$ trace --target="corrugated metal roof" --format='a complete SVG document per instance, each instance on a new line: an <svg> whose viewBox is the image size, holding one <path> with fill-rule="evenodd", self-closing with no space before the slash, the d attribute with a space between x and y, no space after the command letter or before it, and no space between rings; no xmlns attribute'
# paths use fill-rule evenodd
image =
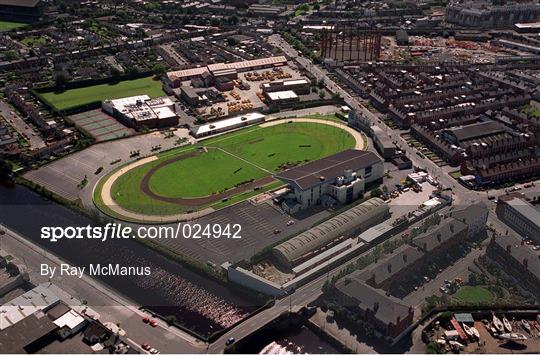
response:
<svg viewBox="0 0 540 355"><path fill-rule="evenodd" d="M383 214L388 213L389 208L384 201L378 198L373 198L356 206L341 214L289 240L284 242L273 248L274 253L278 254L291 264L305 255L317 249L322 247L337 238L352 232L360 225Z"/></svg>

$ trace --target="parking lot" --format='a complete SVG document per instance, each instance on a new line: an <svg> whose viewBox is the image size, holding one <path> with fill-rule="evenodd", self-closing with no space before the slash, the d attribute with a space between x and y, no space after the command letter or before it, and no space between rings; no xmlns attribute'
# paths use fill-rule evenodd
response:
<svg viewBox="0 0 540 355"><path fill-rule="evenodd" d="M140 157L156 154L152 147L160 144L163 150L170 149L176 146L177 138L182 137L189 137L187 129L178 129L173 137L165 138L166 132L153 132L148 134L97 144L78 152L52 162L38 169L27 172L24 177L29 180L44 187L70 201L75 201L80 198L83 204L93 207L92 192L94 186L100 178L119 166L138 157L130 157L132 151L140 150ZM86 176L87 183L82 189L78 186ZM96 174L101 166L103 170Z"/></svg>
<svg viewBox="0 0 540 355"><path fill-rule="evenodd" d="M220 226L240 224L241 228L241 239L214 238L210 239L204 238L187 240L183 238L179 239L162 239L157 242L177 253L188 256L201 262L210 262L219 265L226 261L235 262L245 259L249 260L252 256L266 247L290 236L298 233L318 223L322 219L330 215L330 211L325 210L310 214L305 214L297 216L286 215L279 207L273 205L270 200L253 206L250 202L246 201L198 219L190 224L200 224L203 228L207 225L219 224ZM294 224L287 225L292 220Z"/></svg>
<svg viewBox="0 0 540 355"><path fill-rule="evenodd" d="M392 221L417 209L424 202L428 200L430 195L436 188L430 184L426 182L422 184L422 191L418 192L411 190L405 192L401 192L396 198L391 199L388 203L392 215L391 219Z"/></svg>

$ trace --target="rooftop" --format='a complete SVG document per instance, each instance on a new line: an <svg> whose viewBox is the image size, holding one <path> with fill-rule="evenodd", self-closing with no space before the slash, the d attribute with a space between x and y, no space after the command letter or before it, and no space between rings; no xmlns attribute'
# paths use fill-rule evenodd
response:
<svg viewBox="0 0 540 355"><path fill-rule="evenodd" d="M247 124L259 122L264 119L265 115L255 112L251 113L213 122L211 123L192 128L192 132L196 135L200 135L208 133L214 131L218 131L224 129L228 127L232 127L243 122Z"/></svg>
<svg viewBox="0 0 540 355"><path fill-rule="evenodd" d="M525 200L516 196L511 196L507 197L505 196L501 196L501 200L510 206L525 218L540 227L540 210L536 207Z"/></svg>
<svg viewBox="0 0 540 355"><path fill-rule="evenodd" d="M212 72L229 69L242 70L255 69L259 67L285 64L288 60L283 56L275 56L277 57L272 57L228 63L219 63L211 64L207 66L169 72L167 74L170 80L174 80L188 78L193 76L200 75L205 72Z"/></svg>
<svg viewBox="0 0 540 355"><path fill-rule="evenodd" d="M42 284L5 304L0 308L0 330L7 328L21 321L40 310L43 311L55 305L60 300L57 294L53 291L53 287L47 287L46 284Z"/></svg>
<svg viewBox="0 0 540 355"><path fill-rule="evenodd" d="M498 122L494 121L487 121L483 122L472 124L457 128L454 128L447 130L451 133L460 141L464 141L495 134L499 133L506 132L505 126Z"/></svg>
<svg viewBox="0 0 540 355"><path fill-rule="evenodd" d="M292 168L280 173L275 176L277 179L284 180L295 185L302 190L305 190L326 182L332 182L338 177L343 175L346 170L356 171L373 165L383 161L375 153L368 151L349 149L339 153Z"/></svg>
<svg viewBox="0 0 540 355"><path fill-rule="evenodd" d="M0 348L3 353L26 353L24 348L28 345L57 329L57 326L46 316L42 314L39 318L34 315L27 317L16 324L4 330L0 331Z"/></svg>
<svg viewBox="0 0 540 355"><path fill-rule="evenodd" d="M392 296L387 296L384 290L376 289L355 278L355 272L349 276L344 277L336 283L336 288L341 292L354 300L358 303L350 306L356 306L364 310L372 310L376 318L385 324L396 324L399 319L403 319L407 317L411 309L409 305L398 299Z"/></svg>

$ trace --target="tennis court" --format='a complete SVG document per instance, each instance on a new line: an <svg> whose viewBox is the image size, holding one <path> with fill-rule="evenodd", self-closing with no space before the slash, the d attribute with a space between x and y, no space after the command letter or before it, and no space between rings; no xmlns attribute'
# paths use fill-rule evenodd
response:
<svg viewBox="0 0 540 355"><path fill-rule="evenodd" d="M114 118L106 114L100 108L95 110L89 111L69 116L70 120L72 120L77 127L87 132L98 141L104 141L132 135L136 132L135 131L121 124Z"/></svg>

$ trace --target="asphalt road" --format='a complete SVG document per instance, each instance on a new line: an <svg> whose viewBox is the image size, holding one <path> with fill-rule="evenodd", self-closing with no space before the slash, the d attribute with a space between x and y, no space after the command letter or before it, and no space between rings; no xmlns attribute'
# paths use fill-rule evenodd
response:
<svg viewBox="0 0 540 355"><path fill-rule="evenodd" d="M222 336L216 341L210 345L208 353L222 353L225 347L225 341L230 337L234 337L237 341L247 336L290 309L304 306L317 299L321 294L322 287L326 280L336 274L346 266L346 264L340 266L299 288L292 294L284 298L277 300L274 306L261 312L245 321Z"/></svg>

